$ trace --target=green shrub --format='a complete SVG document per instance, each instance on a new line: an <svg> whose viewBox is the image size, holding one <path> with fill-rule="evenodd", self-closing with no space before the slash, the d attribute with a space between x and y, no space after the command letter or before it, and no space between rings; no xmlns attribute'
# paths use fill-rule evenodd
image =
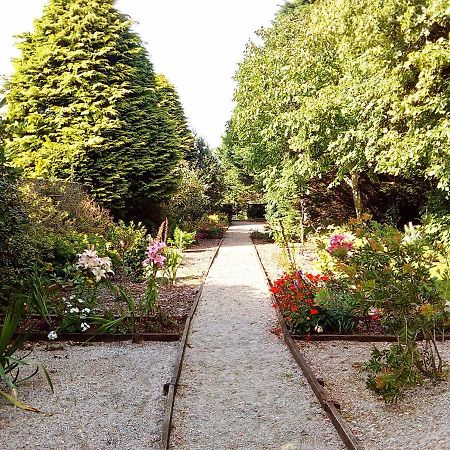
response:
<svg viewBox="0 0 450 450"><path fill-rule="evenodd" d="M113 224L109 211L101 207L87 194L83 185L73 182L41 180L21 180L20 187L21 197L31 221L57 231L62 229L83 234L105 234Z"/></svg>
<svg viewBox="0 0 450 450"><path fill-rule="evenodd" d="M147 243L147 228L141 223L130 222L127 226L121 219L118 224L111 226L107 234L107 237L111 244L111 248L120 259L120 264L118 261L117 266L120 267L124 275L139 278L143 276L143 269L142 262L145 258ZM109 253L108 256L112 257Z"/></svg>
<svg viewBox="0 0 450 450"><path fill-rule="evenodd" d="M25 269L28 265L28 256L27 245L23 242L22 237L23 231L28 224L27 215L22 203L19 192L15 183L5 177L0 177L0 212L0 298L4 300L8 297L10 292L19 287L22 283Z"/></svg>
<svg viewBox="0 0 450 450"><path fill-rule="evenodd" d="M440 273L444 278L440 280L432 273L440 257L447 259L446 255L441 254L442 247L429 239L423 231L409 224L403 233L390 226L359 220L349 224L350 234L337 233L332 236L327 246L323 243L322 248L329 274L334 278L334 282L364 312L372 308L377 308L382 323L386 331L397 335L399 343L386 352L374 352L367 366L370 373L367 385L382 395L386 401L395 401L400 398L404 389L424 378L440 379L446 375L446 369L436 345L436 332L442 329L449 316L447 311L448 301L442 286L448 286L449 270ZM417 340L420 335L424 338L424 343L419 346Z"/></svg>
<svg viewBox="0 0 450 450"><path fill-rule="evenodd" d="M195 242L195 238L196 232L187 232L182 230L177 226L174 231L172 240L168 238L167 243L174 246L181 251L183 251Z"/></svg>
<svg viewBox="0 0 450 450"><path fill-rule="evenodd" d="M0 299L7 304L12 293L29 290L28 280L35 266L57 279L65 278L70 271L68 267L73 264L76 256L91 244L102 253L110 257L116 265L121 264L125 256L125 266L142 273L140 263L145 246L145 229L132 226L127 235L138 234L131 242L129 251L123 252L120 243L120 236L125 233L126 227L122 222L115 226L108 212L97 205L83 190L82 186L77 183L55 182L40 180L22 180L17 185L3 177L0 181L0 196L3 200L0 204ZM135 254L138 240L141 249L138 256L133 257L133 251ZM114 242L110 242L110 233L112 239L117 238Z"/></svg>
<svg viewBox="0 0 450 450"><path fill-rule="evenodd" d="M359 310L360 304L354 297L347 292L333 286L333 282L329 282L316 294L316 302L324 312L324 316L322 322L323 327L325 331L341 334L351 334L355 329L360 311Z"/></svg>
<svg viewBox="0 0 450 450"><path fill-rule="evenodd" d="M177 192L169 201L164 204L163 209L166 215L174 226L177 225L184 230L193 231L200 220L209 212L208 203L208 199L205 193L205 186L195 171L188 168L187 165L182 165L181 170L182 176L180 185Z"/></svg>

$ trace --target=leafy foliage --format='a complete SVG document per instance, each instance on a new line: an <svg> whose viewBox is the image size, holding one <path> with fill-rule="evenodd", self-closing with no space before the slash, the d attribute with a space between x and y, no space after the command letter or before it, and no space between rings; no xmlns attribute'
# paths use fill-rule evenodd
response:
<svg viewBox="0 0 450 450"><path fill-rule="evenodd" d="M164 204L164 210L167 216L171 218L171 222L178 225L183 229L191 231L195 229L196 225L200 220L208 211L208 199L205 193L205 188L196 171L190 169L186 163L180 166L181 178L181 182L178 191Z"/></svg>
<svg viewBox="0 0 450 450"><path fill-rule="evenodd" d="M27 176L77 180L88 185L96 198L116 211L125 208L132 210L169 197L179 183L175 169L181 155L181 145L168 112L161 104L153 69L139 36L131 31L131 20L113 8L113 1L50 0L42 17L35 22L33 33L24 33L18 46L22 53L15 63L15 72L7 85L8 119L7 131L9 135L7 150L15 165L22 168Z"/></svg>
<svg viewBox="0 0 450 450"><path fill-rule="evenodd" d="M323 331L321 324L325 315L325 311L316 303L315 298L320 287L324 282L328 280L328 277L319 275L315 276L310 274L303 275L301 271L297 271L290 274L286 274L272 284L271 291L275 294L277 302L273 306L279 308L285 318L290 329L294 332L304 334Z"/></svg>
<svg viewBox="0 0 450 450"><path fill-rule="evenodd" d="M443 192L449 190L448 139L444 130L448 128L450 90L448 82L450 62L449 36L450 26L447 2L442 0L335 1L326 0L318 2L295 1L283 8L271 28L259 31L262 43L249 44L236 76L235 107L224 142L230 159L241 172L256 179L264 187L269 204L269 215L291 215L298 207L298 196L306 190L306 183L313 177L331 176L330 188L343 182L350 186L357 215L371 207L364 204L361 196L362 174L382 173L409 178L431 179ZM294 186L296 195L288 202Z"/></svg>
<svg viewBox="0 0 450 450"><path fill-rule="evenodd" d="M374 222L354 221L350 226L351 234L334 234L330 240L328 247L322 246L328 274L334 278L335 292L344 293L354 306L362 315L371 309L375 308L386 331L395 334L398 338L398 342L388 350L381 352L375 349L367 366L369 371L368 386L381 394L387 402L396 401L401 397L403 390L426 378L439 379L444 378L447 372L436 343L436 331L443 328L448 318L447 306L449 270L440 272L441 279L437 278L434 270L442 251L442 247L428 238L425 233L410 224L403 233L388 225L381 225ZM424 340L423 346L419 347L417 340L421 336Z"/></svg>
<svg viewBox="0 0 450 450"><path fill-rule="evenodd" d="M226 189L223 169L220 161L215 153L202 137L196 136L193 150L190 156L187 160L190 168L196 172L199 178L204 184L205 190L205 194L208 200L208 212L217 212L221 207L225 189Z"/></svg>
<svg viewBox="0 0 450 450"><path fill-rule="evenodd" d="M157 91L159 96L159 106L165 110L174 129L175 134L179 142L179 149L184 159L189 159L194 149L195 138L192 132L189 128L182 105L177 92L175 88L163 74L157 74L155 78Z"/></svg>
<svg viewBox="0 0 450 450"><path fill-rule="evenodd" d="M0 334L0 382L6 386L9 392L0 389L0 395L15 406L21 409L34 412L40 412L31 406L20 401L17 396L17 386L18 384L31 378L38 373L40 369L42 370L52 391L53 391L53 385L49 373L44 365L36 361L29 360L27 355L17 355L18 350L20 350L26 339L26 335L21 335L14 337L20 320L23 309L23 300L18 299L9 307L3 319ZM25 368L32 368L31 372L20 378L20 371Z"/></svg>

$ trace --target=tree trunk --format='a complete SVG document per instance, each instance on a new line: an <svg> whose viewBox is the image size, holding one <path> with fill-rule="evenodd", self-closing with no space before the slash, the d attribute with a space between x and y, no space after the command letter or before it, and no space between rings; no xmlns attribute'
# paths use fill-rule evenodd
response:
<svg viewBox="0 0 450 450"><path fill-rule="evenodd" d="M352 192L353 198L356 214L356 216L358 219L362 217L363 211L363 203L360 189L359 180L359 174L353 171L350 175L350 184L349 182Z"/></svg>

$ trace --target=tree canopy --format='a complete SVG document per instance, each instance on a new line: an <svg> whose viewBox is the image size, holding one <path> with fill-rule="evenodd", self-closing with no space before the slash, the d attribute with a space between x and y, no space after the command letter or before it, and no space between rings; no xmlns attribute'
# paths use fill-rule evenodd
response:
<svg viewBox="0 0 450 450"><path fill-rule="evenodd" d="M178 179L176 168L186 144L181 141L180 132L174 123L171 109L165 107L165 99L158 87L152 65L138 35L131 30L132 21L113 7L113 0L50 0L41 18L34 22L34 32L23 34L18 45L22 55L15 60L15 71L7 86L8 118L8 133L7 152L15 165L21 168L26 176L76 180L88 185L97 199L116 210L124 208L139 209L142 204L167 199L177 187Z"/></svg>
<svg viewBox="0 0 450 450"><path fill-rule="evenodd" d="M235 92L236 107L229 125L225 141L231 159L240 161L241 168L264 184L269 199L279 203L279 197L292 197L292 190L298 193L310 178L332 174L335 184L345 180L352 186L357 212L363 208L358 197L360 174L382 173L406 177L416 176L433 180L441 190L449 191L450 182L450 136L449 132L450 92L450 9L446 0L323 0L314 2L296 1L279 14L272 27L259 32L263 44L250 44L236 74L237 88Z"/></svg>

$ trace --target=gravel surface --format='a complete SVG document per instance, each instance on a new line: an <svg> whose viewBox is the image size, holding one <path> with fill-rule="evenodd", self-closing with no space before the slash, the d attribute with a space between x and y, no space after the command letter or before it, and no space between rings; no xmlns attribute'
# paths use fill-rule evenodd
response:
<svg viewBox="0 0 450 450"><path fill-rule="evenodd" d="M203 277L206 273L211 259L221 239L202 239L194 246L183 253L183 260L177 274L177 284L182 285L190 285L194 284L198 285L203 282Z"/></svg>
<svg viewBox="0 0 450 450"><path fill-rule="evenodd" d="M272 308L264 275L257 260L256 252L249 237L250 228L256 228L254 224L237 223L231 227L208 276L198 308L193 321L175 404L171 449L190 450L230 450L235 449L258 450L336 450L344 448L331 423L319 405L284 344L271 332L276 325L276 317Z"/></svg>
<svg viewBox="0 0 450 450"><path fill-rule="evenodd" d="M342 411L352 430L360 439L364 449L373 450L450 450L450 425L449 421L450 403L450 381L433 384L429 383L408 392L403 400L396 405L388 405L365 387L367 374L360 368L370 357L371 343L341 342L297 342L315 374L324 378L326 389L332 397L341 403ZM450 342L440 344L441 355L450 363ZM376 343L379 348L389 346L387 344Z"/></svg>
<svg viewBox="0 0 450 450"><path fill-rule="evenodd" d="M259 254L269 278L272 282L279 278L284 273L283 266L283 260L282 251L278 244L274 243L255 243L258 253ZM306 273L316 273L317 271L315 264L317 257L314 243L310 242L306 242L304 245L298 244L294 244L297 251L297 257L298 267Z"/></svg>
<svg viewBox="0 0 450 450"><path fill-rule="evenodd" d="M152 342L136 345L128 342L83 347L57 344L57 350L48 351L45 346L38 347L32 356L45 363L50 370L56 393L52 394L41 374L18 387L20 399L39 409L43 414L25 412L14 408L0 398L0 428L2 432L2 450L67 450L94 450L107 449L130 450L158 449L165 404L162 386L170 380L177 351L177 343L162 343Z"/></svg>

